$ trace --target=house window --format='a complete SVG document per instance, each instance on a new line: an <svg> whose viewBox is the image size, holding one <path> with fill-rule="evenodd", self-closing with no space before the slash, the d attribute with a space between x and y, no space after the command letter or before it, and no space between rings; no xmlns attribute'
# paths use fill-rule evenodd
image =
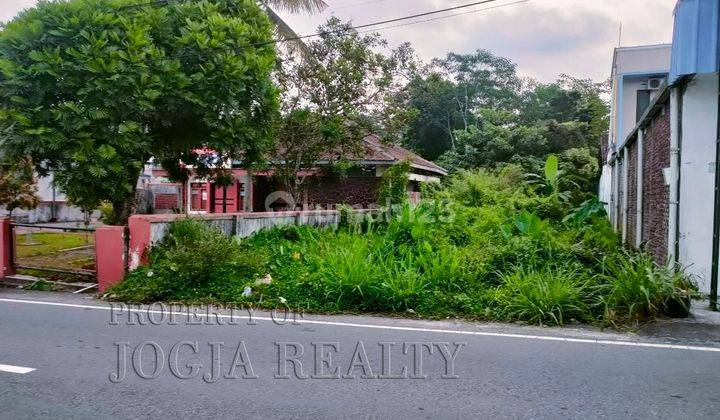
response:
<svg viewBox="0 0 720 420"><path fill-rule="evenodd" d="M641 118L649 107L651 98L652 90L637 90L637 102L636 119L636 123L640 121Z"/></svg>

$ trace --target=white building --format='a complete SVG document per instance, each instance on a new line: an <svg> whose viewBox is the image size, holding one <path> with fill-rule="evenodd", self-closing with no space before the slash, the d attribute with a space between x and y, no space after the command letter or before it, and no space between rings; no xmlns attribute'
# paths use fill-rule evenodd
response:
<svg viewBox="0 0 720 420"><path fill-rule="evenodd" d="M667 79L669 73L672 44L660 44L656 45L615 48L611 73L611 80L612 88L610 125L608 139L606 162L603 168L600 187L600 201L608 203L607 210L615 223L618 219L615 214L618 210L618 201L614 199L612 181L618 178L612 171L621 168L610 166L612 154L621 148L622 144L640 119L661 86Z"/></svg>
<svg viewBox="0 0 720 420"><path fill-rule="evenodd" d="M713 307L716 303L720 249L720 178L718 136L720 124L719 104L720 34L720 0L679 0L676 7L673 43L668 52L668 46L652 46L620 49L616 51L613 69L613 101L608 156L604 171L600 194L609 205L609 213L614 226L622 235L624 242L631 246L645 248L655 256L656 261L682 265L697 281L702 292L710 295Z"/></svg>

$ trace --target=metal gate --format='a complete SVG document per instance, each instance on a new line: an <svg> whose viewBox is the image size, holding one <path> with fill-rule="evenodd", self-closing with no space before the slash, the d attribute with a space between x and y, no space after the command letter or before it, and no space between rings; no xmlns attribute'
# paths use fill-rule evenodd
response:
<svg viewBox="0 0 720 420"><path fill-rule="evenodd" d="M21 273L34 275L44 273L43 277L47 277L67 283L89 282L96 283L97 279L94 227L75 227L67 223L47 224L11 223L13 245L11 249L13 266Z"/></svg>

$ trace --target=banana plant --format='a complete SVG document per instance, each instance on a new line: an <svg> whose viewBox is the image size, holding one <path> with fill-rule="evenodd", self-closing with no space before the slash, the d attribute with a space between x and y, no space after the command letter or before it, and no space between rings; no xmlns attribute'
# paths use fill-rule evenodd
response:
<svg viewBox="0 0 720 420"><path fill-rule="evenodd" d="M559 169L559 161L557 156L552 154L547 157L543 175L535 174L526 174L526 178L528 179L528 183L535 186L549 196L556 196L564 201L569 201L571 197L571 191L562 191L561 184L573 184L579 189L580 187L573 182L563 178L563 171Z"/></svg>
<svg viewBox="0 0 720 420"><path fill-rule="evenodd" d="M561 173L559 169L559 161L557 156L551 153L546 160L544 172L545 174L545 182L547 187L549 187L551 192L555 193L559 191L559 181Z"/></svg>

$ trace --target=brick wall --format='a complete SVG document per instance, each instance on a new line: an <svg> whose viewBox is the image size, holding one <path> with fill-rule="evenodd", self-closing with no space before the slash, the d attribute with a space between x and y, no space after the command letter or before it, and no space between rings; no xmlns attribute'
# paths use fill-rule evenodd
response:
<svg viewBox="0 0 720 420"><path fill-rule="evenodd" d="M178 208L179 198L177 194L167 194L159 193L154 195L154 210L172 210Z"/></svg>
<svg viewBox="0 0 720 420"><path fill-rule="evenodd" d="M643 178L643 241L646 245L647 250L653 255L658 264L664 264L667 258L668 221L669 199L669 187L665 184L663 169L670 166L670 121L668 109L664 113L658 114L646 131L644 147Z"/></svg>
<svg viewBox="0 0 720 420"><path fill-rule="evenodd" d="M635 246L636 229L637 223L637 166L638 148L636 142L628 146L628 160L626 163L628 168L627 199L627 209L626 213L627 221L626 245Z"/></svg>
<svg viewBox="0 0 720 420"><path fill-rule="evenodd" d="M377 193L379 185L381 179L374 177L348 177L344 178L320 178L314 181L308 188L307 193L308 203L311 207L319 205L325 207L329 205L341 204L358 205L366 208L371 204L377 204Z"/></svg>

